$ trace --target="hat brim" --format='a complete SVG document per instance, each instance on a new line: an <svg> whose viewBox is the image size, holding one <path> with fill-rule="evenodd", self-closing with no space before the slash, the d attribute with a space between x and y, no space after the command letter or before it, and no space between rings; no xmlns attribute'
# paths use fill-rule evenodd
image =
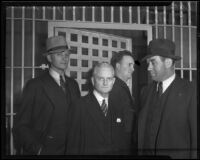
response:
<svg viewBox="0 0 200 160"><path fill-rule="evenodd" d="M141 59L143 60L140 61L144 61L151 57L155 56L159 56L167 58L170 58L176 61L180 60L182 58L180 56L168 55L152 54L150 54L148 55Z"/></svg>
<svg viewBox="0 0 200 160"><path fill-rule="evenodd" d="M45 56L53 54L62 52L67 50L67 52L68 50L70 54L73 53L75 53L75 51L69 48L70 49L64 49L60 48L62 49L58 49L51 51L43 53L43 56Z"/></svg>

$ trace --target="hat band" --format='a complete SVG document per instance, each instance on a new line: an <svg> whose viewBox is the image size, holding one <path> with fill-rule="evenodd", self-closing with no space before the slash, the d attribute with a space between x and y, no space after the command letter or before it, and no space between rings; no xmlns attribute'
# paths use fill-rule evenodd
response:
<svg viewBox="0 0 200 160"><path fill-rule="evenodd" d="M59 46L52 48L46 51L49 52L54 51L60 49L69 49L67 45L63 46Z"/></svg>

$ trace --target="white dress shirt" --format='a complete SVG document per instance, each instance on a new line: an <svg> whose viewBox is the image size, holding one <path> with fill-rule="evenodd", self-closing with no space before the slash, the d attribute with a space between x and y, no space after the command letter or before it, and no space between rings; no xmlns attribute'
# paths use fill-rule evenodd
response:
<svg viewBox="0 0 200 160"><path fill-rule="evenodd" d="M162 86L163 88L162 92L163 94L166 90L168 88L175 78L175 73L167 79L162 82Z"/></svg>
<svg viewBox="0 0 200 160"><path fill-rule="evenodd" d="M59 86L61 86L60 81L60 74L51 68L50 67L49 72L50 74ZM62 78L63 76L63 78L65 82L64 76L63 74Z"/></svg>
<svg viewBox="0 0 200 160"><path fill-rule="evenodd" d="M100 106L101 106L104 99L105 99L105 101L108 107L108 97L105 98L100 95L95 89L93 92L93 93L97 100Z"/></svg>

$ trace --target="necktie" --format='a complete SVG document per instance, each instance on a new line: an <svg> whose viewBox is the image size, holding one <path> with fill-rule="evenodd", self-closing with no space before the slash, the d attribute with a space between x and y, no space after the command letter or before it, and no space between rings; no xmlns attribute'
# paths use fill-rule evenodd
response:
<svg viewBox="0 0 200 160"><path fill-rule="evenodd" d="M66 92L65 83L62 76L60 74L60 85L64 92Z"/></svg>
<svg viewBox="0 0 200 160"><path fill-rule="evenodd" d="M103 101L101 105L101 108L105 116L106 116L108 108L107 104L106 103L105 99L103 99Z"/></svg>
<svg viewBox="0 0 200 160"><path fill-rule="evenodd" d="M158 82L158 86L157 91L159 96L161 96L163 88L162 87L162 82Z"/></svg>

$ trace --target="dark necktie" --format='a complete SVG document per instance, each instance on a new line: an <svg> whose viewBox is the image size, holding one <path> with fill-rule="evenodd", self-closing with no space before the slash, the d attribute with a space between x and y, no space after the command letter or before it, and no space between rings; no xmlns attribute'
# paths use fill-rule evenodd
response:
<svg viewBox="0 0 200 160"><path fill-rule="evenodd" d="M60 85L64 92L66 92L65 83L62 76L60 74Z"/></svg>
<svg viewBox="0 0 200 160"><path fill-rule="evenodd" d="M159 96L163 95L162 94L163 87L162 86L162 82L158 82L158 86L157 91Z"/></svg>
<svg viewBox="0 0 200 160"><path fill-rule="evenodd" d="M103 101L101 105L101 108L105 116L106 116L108 109L108 107L104 98Z"/></svg>

